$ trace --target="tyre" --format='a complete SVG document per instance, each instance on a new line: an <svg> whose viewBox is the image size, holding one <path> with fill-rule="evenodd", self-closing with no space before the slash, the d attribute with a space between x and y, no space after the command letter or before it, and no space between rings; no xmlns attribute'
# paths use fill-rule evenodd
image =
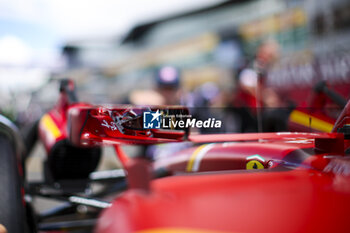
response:
<svg viewBox="0 0 350 233"><path fill-rule="evenodd" d="M16 154L14 146L8 138L0 134L0 223L6 227L8 233L20 233L25 232L26 228L25 207L23 200L22 193L22 187L23 187L18 165L21 163L16 159Z"/></svg>

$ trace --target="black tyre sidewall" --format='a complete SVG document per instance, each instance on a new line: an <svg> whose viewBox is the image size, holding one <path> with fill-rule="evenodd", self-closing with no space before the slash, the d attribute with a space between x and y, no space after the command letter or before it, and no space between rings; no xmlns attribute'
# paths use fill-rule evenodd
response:
<svg viewBox="0 0 350 233"><path fill-rule="evenodd" d="M24 232L26 228L25 213L25 207L23 201L22 192L22 180L19 174L19 167L20 163L17 158L14 146L9 139L2 135L0 135L0 223L4 225L9 233Z"/></svg>

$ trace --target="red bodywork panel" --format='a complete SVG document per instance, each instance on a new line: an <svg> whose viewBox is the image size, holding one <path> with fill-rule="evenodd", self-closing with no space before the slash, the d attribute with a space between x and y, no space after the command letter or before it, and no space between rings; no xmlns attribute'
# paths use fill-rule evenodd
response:
<svg viewBox="0 0 350 233"><path fill-rule="evenodd" d="M344 156L345 143L343 134L331 133L267 133L259 134L204 135L190 136L189 140L195 143L210 143L180 151L154 163L154 169L167 168L174 176L151 181L149 190L132 188L114 201L111 207L103 212L96 228L97 233L132 232L349 232L348 220L350 216L350 160ZM249 165L257 163L255 168ZM130 178L134 175L129 173Z"/></svg>
<svg viewBox="0 0 350 233"><path fill-rule="evenodd" d="M272 168L280 165L287 166L298 166L307 161L320 161L311 158L313 157L318 158L328 154L344 156L344 143L343 135L339 134L313 133L265 133L261 134L247 134L241 135L240 140L236 138L237 134L220 136L218 135L201 135L190 137L193 141L202 143L210 141L215 142L227 141L224 143L213 143L183 150L179 152L158 160L154 162L154 168L157 169L166 167L171 173L228 170L246 169L249 161L256 160L265 168ZM232 142L228 142L231 135ZM313 164L312 168L319 167ZM247 141L239 143L236 141Z"/></svg>
<svg viewBox="0 0 350 233"><path fill-rule="evenodd" d="M233 141L237 140L234 135L222 135L221 139L217 135L195 136L190 137L193 141L200 142L211 141L215 144L206 144L202 147L190 148L172 155L173 156L155 162L155 168L165 167L178 175L151 181L151 191L132 189L117 198L111 207L103 213L98 223L97 232L101 233L124 232L186 232L234 232L349 232L350 228L348 224L350 203L350 176L346 176L341 172L350 171L350 162L340 154L334 154L326 145L316 149L318 140L330 140L322 143L336 144L342 148L336 151L343 151L343 134L304 134L247 134L241 135L241 139L249 142L230 142L229 137ZM191 158L196 153L201 156L196 173L187 173ZM252 160L258 160L264 167L259 170L247 170L248 162ZM330 166L332 160L341 160L336 164ZM340 163L343 169L336 169Z"/></svg>
<svg viewBox="0 0 350 233"><path fill-rule="evenodd" d="M265 168L269 168L275 166L280 163L287 163L291 165L299 165L304 159L313 154L313 150L306 150L314 144L311 142L305 141L306 144L301 146L296 144L278 144L253 142L239 143L228 143L208 144L201 148L200 147L190 148L173 155L166 158L155 161L154 165L155 169L166 167L174 173L179 172L188 172L230 170L246 169L247 161L250 160L258 160ZM208 148L204 154L200 155L200 151L196 153L199 150L203 151Z"/></svg>
<svg viewBox="0 0 350 233"><path fill-rule="evenodd" d="M201 174L171 177L157 180L152 183L153 191L148 194L135 190L131 190L115 200L112 206L102 214L97 229L99 233L135 232L147 229L180 229L209 230L217 232L349 232L350 184L350 177L326 174L316 171L304 169L286 171L262 172L249 172L214 174ZM182 232L165 230L159 232Z"/></svg>

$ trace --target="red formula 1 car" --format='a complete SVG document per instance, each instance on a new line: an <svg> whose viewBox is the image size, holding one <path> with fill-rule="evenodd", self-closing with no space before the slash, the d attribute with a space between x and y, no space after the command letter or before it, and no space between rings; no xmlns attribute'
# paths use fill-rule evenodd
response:
<svg viewBox="0 0 350 233"><path fill-rule="evenodd" d="M113 201L111 206L104 211L99 219L96 231L105 233L112 232L349 232L348 222L350 215L348 211L350 204L350 161L345 154L349 145L350 102L338 120L334 128L334 133L283 133L208 135L189 136L188 140L199 145L179 152L166 159L156 161L152 166L143 161L129 161L125 163L129 181L129 189ZM150 181L152 171L165 169L171 176ZM82 139L86 133L83 128Z"/></svg>
<svg viewBox="0 0 350 233"><path fill-rule="evenodd" d="M28 184L26 192L29 197L42 196L65 201L62 205L44 213L36 213L37 228L42 232L74 230L93 231L98 233L157 232L306 232L350 232L350 161L348 157L350 144L350 101L346 106L334 126L332 133L263 133L245 134L191 135L187 127L181 127L180 121L191 121L188 110L182 107L95 106L76 102L73 93L74 86L68 81L61 84L61 96L58 105L41 119L39 126L39 135L47 150L46 175L45 182ZM186 141L192 144L187 148L176 152L169 150L168 155L153 162L144 157L130 158L123 151L121 144L138 144L181 143ZM101 153L100 146L113 145L117 155L123 166L123 170L94 172ZM171 120L170 128L158 124L150 125L155 119L164 119L169 116ZM91 188L92 183L103 183L103 188L97 191ZM28 207L31 198L26 198Z"/></svg>

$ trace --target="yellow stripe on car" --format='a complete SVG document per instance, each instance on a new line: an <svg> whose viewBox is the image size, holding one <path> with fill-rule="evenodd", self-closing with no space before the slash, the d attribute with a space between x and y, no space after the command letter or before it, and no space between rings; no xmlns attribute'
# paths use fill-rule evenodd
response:
<svg viewBox="0 0 350 233"><path fill-rule="evenodd" d="M205 144L200 146L194 151L189 160L187 166L186 171L189 172L195 172L199 170L200 163L205 154L212 148L214 144L212 143L210 144Z"/></svg>
<svg viewBox="0 0 350 233"><path fill-rule="evenodd" d="M55 139L59 138L62 134L58 127L49 114L45 114L42 118L40 124L42 124L43 127L50 132L50 133Z"/></svg>
<svg viewBox="0 0 350 233"><path fill-rule="evenodd" d="M180 228L154 228L156 229L151 229L139 231L136 233L224 233L224 232L205 230L194 229Z"/></svg>
<svg viewBox="0 0 350 233"><path fill-rule="evenodd" d="M302 112L297 110L294 110L290 115L290 121L302 125L306 127L310 127L313 129L323 132L331 132L333 127L333 124L330 123L313 116Z"/></svg>

